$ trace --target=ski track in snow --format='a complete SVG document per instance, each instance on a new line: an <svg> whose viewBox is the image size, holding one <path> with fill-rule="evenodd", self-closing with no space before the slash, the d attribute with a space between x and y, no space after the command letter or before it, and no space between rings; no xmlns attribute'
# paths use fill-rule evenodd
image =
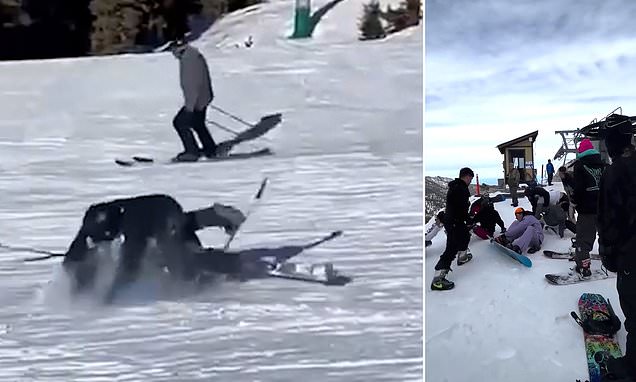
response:
<svg viewBox="0 0 636 382"><path fill-rule="evenodd" d="M106 308L87 301L70 302L57 260L23 263L29 253L0 250L0 380L32 381L230 380L237 381L418 381L422 374L422 158L421 154L422 106L421 28L384 42L363 44L345 35L332 42L318 28L316 41L298 42L284 39L293 3L286 1L262 5L263 25L227 17L196 42L208 59L216 92L215 104L252 122L268 113L283 112L283 123L261 140L243 145L239 151L269 146L277 153L273 157L227 162L129 168L115 166L113 159L139 154L168 159L181 149L170 121L181 104L177 63L169 54L141 55L0 63L0 188L3 192L0 226L0 243L64 251L76 233L86 208L94 202L148 193L169 193L188 209L219 202L245 207L264 175L271 179L263 200L234 241L233 248L302 243L339 228L345 235L298 257L299 262L331 261L356 279L348 287L324 287L283 280L265 280L217 285L199 294L172 298L153 298L151 291L143 290L130 301ZM254 33L255 46L248 50L218 45L223 31L236 41ZM220 230L205 230L200 235L206 245L219 245L224 238ZM244 127L210 109L207 117L238 130ZM343 10L337 7L323 20L324 25L343 20ZM216 139L227 139L227 133L211 128Z"/></svg>

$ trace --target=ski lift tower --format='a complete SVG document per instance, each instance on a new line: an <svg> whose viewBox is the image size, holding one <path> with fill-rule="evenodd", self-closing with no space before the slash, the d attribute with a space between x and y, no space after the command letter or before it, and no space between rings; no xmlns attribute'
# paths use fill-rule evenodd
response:
<svg viewBox="0 0 636 382"><path fill-rule="evenodd" d="M555 131L555 134L560 134L563 141L562 145L556 153L554 157L554 161L563 159L563 165L566 166L567 155L571 153L576 155L577 151L577 144L582 140L586 138L590 139L596 149L600 152L602 161L610 164L610 159L604 142L605 132L610 129L620 124L628 122L632 125L632 131L636 134L636 129L633 125L636 121L636 117L629 117L622 115L622 107L618 107L599 121L594 118L589 124L582 128L574 130L565 130Z"/></svg>

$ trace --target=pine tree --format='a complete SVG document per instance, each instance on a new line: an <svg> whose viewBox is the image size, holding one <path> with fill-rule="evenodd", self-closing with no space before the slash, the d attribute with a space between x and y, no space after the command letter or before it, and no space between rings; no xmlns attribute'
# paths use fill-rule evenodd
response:
<svg viewBox="0 0 636 382"><path fill-rule="evenodd" d="M359 28L361 33L360 40L378 39L383 38L387 35L380 19L381 10L379 2L376 0L372 0L367 4L363 4L363 16Z"/></svg>

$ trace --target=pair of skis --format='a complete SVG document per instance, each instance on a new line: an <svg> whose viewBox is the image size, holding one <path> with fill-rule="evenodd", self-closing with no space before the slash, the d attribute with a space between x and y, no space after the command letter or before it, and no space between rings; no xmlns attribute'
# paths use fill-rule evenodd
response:
<svg viewBox="0 0 636 382"><path fill-rule="evenodd" d="M271 268L268 272L269 277L308 282L317 283L325 285L335 285L342 286L347 284L352 281L351 277L343 274L334 268L332 263L310 264L304 265L297 263L286 261L270 264ZM264 178L258 190L252 199L245 215L245 220L232 233L228 238L223 248L224 252L228 250L231 243L240 229L254 209L259 203L263 195L268 182L268 178ZM315 247L326 242L334 239L342 235L342 231L335 231L330 234L312 243L297 248L293 248L296 253L294 256L305 250Z"/></svg>
<svg viewBox="0 0 636 382"><path fill-rule="evenodd" d="M217 145L217 156L208 158L204 157L194 162L182 161L178 161L174 159L161 161L151 157L135 155L128 159L115 159L115 163L124 167L129 167L141 165L149 165L157 163L169 164L186 163L213 162L220 162L229 160L246 159L274 155L270 148L264 148L259 150L241 153L229 153L236 145L261 137L281 123L282 117L281 112L261 117L260 121L252 125L244 121L242 122L250 127L240 132L230 131L236 135L232 138L222 142Z"/></svg>

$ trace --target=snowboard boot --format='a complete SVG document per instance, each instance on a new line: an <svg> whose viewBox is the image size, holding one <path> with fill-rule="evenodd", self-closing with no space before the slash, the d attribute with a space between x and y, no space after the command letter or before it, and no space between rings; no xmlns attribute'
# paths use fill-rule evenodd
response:
<svg viewBox="0 0 636 382"><path fill-rule="evenodd" d="M509 241L505 235L506 234L502 234L494 239L496 243L503 245L503 246L507 246L509 243Z"/></svg>
<svg viewBox="0 0 636 382"><path fill-rule="evenodd" d="M432 245L432 241L428 240L425 241L425 246L427 247L431 245Z"/></svg>
<svg viewBox="0 0 636 382"><path fill-rule="evenodd" d="M510 244L507 247L513 251L519 254L522 254L522 250L521 249L518 245Z"/></svg>
<svg viewBox="0 0 636 382"><path fill-rule="evenodd" d="M440 291L454 289L454 283L446 279L446 276L450 270L444 269L441 270L436 270L435 275L432 281L431 288L433 290L438 290Z"/></svg>
<svg viewBox="0 0 636 382"><path fill-rule="evenodd" d="M534 246L530 246L528 249L528 253L531 254L532 254L540 250L540 247Z"/></svg>
<svg viewBox="0 0 636 382"><path fill-rule="evenodd" d="M587 279L591 277L591 271L590 269L591 261L589 253L585 254L581 251L577 249L575 252L575 259L576 265L575 270L583 279Z"/></svg>
<svg viewBox="0 0 636 382"><path fill-rule="evenodd" d="M463 251L459 251L457 255L457 265L460 266L467 263L468 262L472 259L472 254L468 251L470 250L465 250Z"/></svg>

